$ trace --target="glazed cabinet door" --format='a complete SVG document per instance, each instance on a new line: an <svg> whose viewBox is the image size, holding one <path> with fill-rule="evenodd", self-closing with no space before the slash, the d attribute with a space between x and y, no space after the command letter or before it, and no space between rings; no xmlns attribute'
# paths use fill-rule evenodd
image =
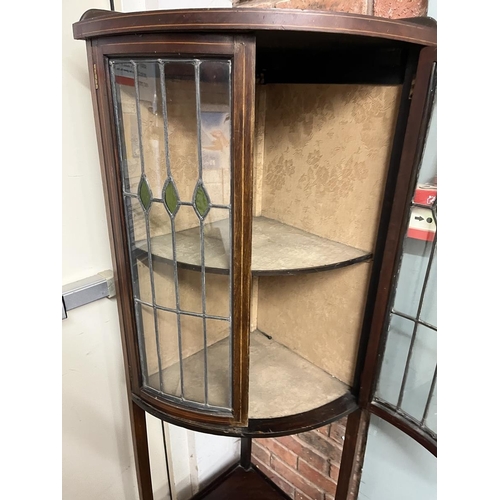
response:
<svg viewBox="0 0 500 500"><path fill-rule="evenodd" d="M430 402L435 371L435 340L436 326L434 297L435 271L437 203L437 162L435 152L436 147L429 134L437 86L437 50L429 47L421 50L411 88L409 112L394 200L389 222L389 235L384 251L381 268L381 277L374 306L374 315L361 383L360 398L361 406L388 420L406 418L411 412L405 404L408 398L420 401L423 396L419 391L426 391ZM415 414L410 419L408 433L417 438L423 437L424 421ZM407 356L401 355L405 350L405 341L393 341L398 335L405 340L409 336L411 346L416 342L420 344L417 365L410 366L413 348L407 345ZM406 397L404 392L410 370L414 376L426 365L433 365L428 374L419 376L412 390L408 385ZM435 450L435 443L428 433L423 441L430 442L429 446ZM428 281L430 293L425 293Z"/></svg>
<svg viewBox="0 0 500 500"><path fill-rule="evenodd" d="M251 174L254 98L254 39L247 37L169 34L103 38L91 43L89 60L94 76L96 114L101 150L101 158L114 260L123 339L131 396L140 407L169 420L186 419L211 426L245 423L247 418L248 378L248 355L251 218Z"/></svg>

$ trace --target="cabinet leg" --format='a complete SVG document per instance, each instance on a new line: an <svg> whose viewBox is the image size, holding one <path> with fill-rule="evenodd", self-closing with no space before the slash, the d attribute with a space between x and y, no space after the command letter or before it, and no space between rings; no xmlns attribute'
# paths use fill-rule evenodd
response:
<svg viewBox="0 0 500 500"><path fill-rule="evenodd" d="M351 500L356 498L359 485L359 477L360 467L364 457L364 448L366 444L367 432L369 420L369 412L365 410L359 409L349 415L346 427L346 432L341 461L335 500Z"/></svg>
<svg viewBox="0 0 500 500"><path fill-rule="evenodd" d="M252 438L242 437L241 440L241 453L240 464L244 470L248 471L251 467L251 456Z"/></svg>
<svg viewBox="0 0 500 500"><path fill-rule="evenodd" d="M140 500L153 500L153 493L151 477L149 454L146 423L146 416L145 411L132 401L129 402L130 410L132 433L134 452L137 480Z"/></svg>

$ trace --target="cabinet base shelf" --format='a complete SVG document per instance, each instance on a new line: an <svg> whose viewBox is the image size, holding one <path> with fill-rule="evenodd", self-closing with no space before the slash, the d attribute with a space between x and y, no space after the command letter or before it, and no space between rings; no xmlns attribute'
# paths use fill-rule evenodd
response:
<svg viewBox="0 0 500 500"><path fill-rule="evenodd" d="M250 469L246 470L239 465L237 465L226 472L193 497L192 500L272 500L290 500L292 499L276 486L252 465Z"/></svg>
<svg viewBox="0 0 500 500"><path fill-rule="evenodd" d="M249 419L265 419L280 418L303 413L322 406L348 393L350 389L347 385L303 358L283 345L255 330L250 336L250 366ZM229 376L228 347L228 337L208 347L207 356L209 364L207 373L209 382L208 395L210 404L217 406L228 406ZM202 403L204 392L204 355L202 350L183 360L183 377L185 387L190 387L190 393L184 395ZM180 395L179 363L163 370L163 387L165 392ZM159 387L157 374L150 377L151 387Z"/></svg>

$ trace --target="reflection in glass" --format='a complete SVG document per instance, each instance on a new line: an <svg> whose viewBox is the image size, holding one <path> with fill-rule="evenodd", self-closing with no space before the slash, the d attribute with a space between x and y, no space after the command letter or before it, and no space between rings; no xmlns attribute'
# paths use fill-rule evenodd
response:
<svg viewBox="0 0 500 500"><path fill-rule="evenodd" d="M230 132L231 128L230 91L230 64L226 61L214 61L203 61L200 66L200 106L201 128L202 166L202 180L209 193L212 203L226 206L230 204L230 169L231 149Z"/></svg>
<svg viewBox="0 0 500 500"><path fill-rule="evenodd" d="M396 406L398 402L402 380L404 376L406 359L410 347L414 323L411 321L398 316L392 315L388 331L387 341L378 382L377 397Z"/></svg>
<svg viewBox="0 0 500 500"><path fill-rule="evenodd" d="M411 352L407 361L408 365L406 377L404 380L404 384L401 404L401 408L410 415L422 417L429 396L435 368L437 363L436 342L436 332L433 330L422 325L418 325L415 333L415 337Z"/></svg>
<svg viewBox="0 0 500 500"><path fill-rule="evenodd" d="M435 247L428 279L428 283L425 289L420 317L422 321L435 326L437 325L437 247Z"/></svg>
<svg viewBox="0 0 500 500"><path fill-rule="evenodd" d="M161 380L158 379L158 373L161 369L161 359L158 353L158 347L156 333L156 323L157 319L155 309L147 305L142 304L139 306L142 320L139 331L143 334L141 335L143 354L143 376L145 384L159 391L161 390Z"/></svg>
<svg viewBox="0 0 500 500"><path fill-rule="evenodd" d="M171 219L166 210L163 203L154 201L149 212L149 216L151 263L151 267L153 271L155 292L155 299L156 305L175 310L176 306L175 280L174 269L171 263L157 256L164 253L166 245L170 247L172 238ZM147 252L148 248L147 241L141 241L136 245Z"/></svg>
<svg viewBox="0 0 500 500"><path fill-rule="evenodd" d="M139 182L141 178L141 164L139 140L139 129L138 125L135 86L135 79L134 66L132 62L119 62L111 66L112 77L114 81L114 97L115 111L119 116L117 122L121 159L120 163L124 192L137 194Z"/></svg>
<svg viewBox="0 0 500 500"><path fill-rule="evenodd" d="M419 303L423 288L427 265L429 261L433 243L414 239L406 237L404 242L403 251L399 273L398 282L393 306L396 311L415 317L417 313ZM436 286L435 280L429 282L426 288Z"/></svg>
<svg viewBox="0 0 500 500"><path fill-rule="evenodd" d="M197 104L196 91L195 66L193 61L183 62L171 62L164 63L164 75L165 83L164 98L166 102L166 124L168 144L168 151L170 174L175 182L179 197L181 201L191 203L193 194L198 178L199 165L198 148Z"/></svg>
<svg viewBox="0 0 500 500"><path fill-rule="evenodd" d="M209 319L207 322L208 341L209 345L207 353L208 403L215 406L230 407L231 405L230 376L231 370L231 361L229 339L229 322Z"/></svg>
<svg viewBox="0 0 500 500"><path fill-rule="evenodd" d="M437 496L437 458L406 434L387 422L375 415L371 415L358 498L360 500L435 500Z"/></svg>
<svg viewBox="0 0 500 500"><path fill-rule="evenodd" d="M180 373L179 352L179 338L177 333L178 327L178 319L177 314L159 309L157 310L158 320L159 340L162 369L161 380L163 392L179 397L182 395L182 391Z"/></svg>

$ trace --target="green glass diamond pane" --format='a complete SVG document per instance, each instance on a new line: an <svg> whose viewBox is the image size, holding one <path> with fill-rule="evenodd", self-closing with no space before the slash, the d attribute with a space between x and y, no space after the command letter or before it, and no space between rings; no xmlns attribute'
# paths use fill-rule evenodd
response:
<svg viewBox="0 0 500 500"><path fill-rule="evenodd" d="M142 205L145 211L148 211L150 207L151 203L151 199L152 195L148 185L145 178L143 176L142 178L139 185L139 197Z"/></svg>
<svg viewBox="0 0 500 500"><path fill-rule="evenodd" d="M177 191L174 184L171 180L168 180L165 188L164 195L164 199L168 212L173 216L175 215L179 206L179 200Z"/></svg>
<svg viewBox="0 0 500 500"><path fill-rule="evenodd" d="M209 201L208 196L202 184L199 184L196 191L194 203L196 210L202 219L207 215L209 209Z"/></svg>

